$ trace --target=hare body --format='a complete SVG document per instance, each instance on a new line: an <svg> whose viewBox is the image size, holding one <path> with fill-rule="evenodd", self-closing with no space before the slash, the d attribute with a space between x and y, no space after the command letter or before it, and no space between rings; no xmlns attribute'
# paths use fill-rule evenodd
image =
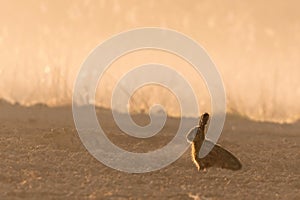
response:
<svg viewBox="0 0 300 200"><path fill-rule="evenodd" d="M204 135L205 128L209 118L209 115L206 113L202 115L199 123L199 127L195 127L195 128L191 130L187 137L187 138L192 144L191 149L192 147L191 154L192 160L196 166L199 172L200 169L204 169L205 167L198 155L199 155L200 149L205 139L205 133Z"/></svg>

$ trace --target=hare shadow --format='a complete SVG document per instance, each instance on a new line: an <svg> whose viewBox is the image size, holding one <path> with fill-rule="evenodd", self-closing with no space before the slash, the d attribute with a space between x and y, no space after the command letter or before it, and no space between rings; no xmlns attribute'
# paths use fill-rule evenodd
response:
<svg viewBox="0 0 300 200"><path fill-rule="evenodd" d="M238 170L242 168L241 162L229 151L217 144L215 144L206 138L205 135L207 129L207 125L209 120L209 113L204 113L201 117L199 122L199 126L194 127L187 135L187 141L191 143L191 153L192 159L198 170L204 170L210 167L216 167L228 169L233 170ZM199 155L204 152L210 152L205 156Z"/></svg>
<svg viewBox="0 0 300 200"><path fill-rule="evenodd" d="M211 150L205 157L201 158L200 159L201 155L200 156L201 152L198 153L199 160L201 164L204 168L216 167L221 168L232 170L240 170L242 167L242 165L238 158L233 155L232 153L221 146L217 144L215 144L208 140L205 140L202 145L203 145L203 151L206 152L210 150L211 148Z"/></svg>

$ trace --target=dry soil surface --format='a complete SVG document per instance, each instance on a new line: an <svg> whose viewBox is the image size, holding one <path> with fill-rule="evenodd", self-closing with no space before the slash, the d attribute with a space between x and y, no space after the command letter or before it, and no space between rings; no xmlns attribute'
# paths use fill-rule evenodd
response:
<svg viewBox="0 0 300 200"><path fill-rule="evenodd" d="M242 170L234 171L216 168L210 168L205 172L198 172L190 159L190 152L188 151L174 163L158 171L140 174L131 174L118 171L105 166L90 155L81 143L75 128L70 107L51 108L41 105L26 108L21 106L0 102L0 199L296 199L300 199L300 123L290 124L281 124L253 122L237 116L227 116L225 126L219 141L221 145L232 152L239 158L243 165ZM120 147L129 150L139 152L152 150L167 144L177 130L179 119L169 118L161 134L152 138L143 140L130 137L121 132L111 119L111 111L103 109L97 109L100 123L106 131L109 138ZM134 117L138 124L146 124L149 119L145 114Z"/></svg>

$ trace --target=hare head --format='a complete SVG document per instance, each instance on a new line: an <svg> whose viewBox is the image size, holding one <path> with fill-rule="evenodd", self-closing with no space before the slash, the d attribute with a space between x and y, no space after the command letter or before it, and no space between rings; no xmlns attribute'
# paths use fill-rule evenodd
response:
<svg viewBox="0 0 300 200"><path fill-rule="evenodd" d="M196 136L198 136L197 138L203 141L205 138L205 129L209 119L209 115L208 113L204 113L201 117L199 122L199 126L197 126L191 129L187 135L186 138L187 136L187 141L190 143L192 143L194 140Z"/></svg>

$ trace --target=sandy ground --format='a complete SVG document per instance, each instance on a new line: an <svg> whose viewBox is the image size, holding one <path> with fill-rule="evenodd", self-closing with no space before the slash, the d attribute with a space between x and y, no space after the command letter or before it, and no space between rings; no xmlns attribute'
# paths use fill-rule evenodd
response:
<svg viewBox="0 0 300 200"><path fill-rule="evenodd" d="M141 174L130 174L114 170L105 166L92 157L83 146L75 130L70 107L51 108L41 105L26 108L16 105L11 105L1 101L0 109L0 199L168 199L300 199L300 132L300 122L292 125L282 125L270 123L258 123L234 116L228 116L219 143L235 154L241 161L243 165L242 170L234 171L216 168L210 168L205 172L198 172L190 159L189 150L181 158L169 166L158 171ZM135 139L125 135L111 121L111 116L109 110L99 109L97 111L102 125L108 133L108 137L119 146L125 149L138 152L153 150L166 144L172 137L177 128L178 119L168 119L167 123L161 134L146 140ZM148 121L147 116L140 115L136 118L137 123L144 124Z"/></svg>

